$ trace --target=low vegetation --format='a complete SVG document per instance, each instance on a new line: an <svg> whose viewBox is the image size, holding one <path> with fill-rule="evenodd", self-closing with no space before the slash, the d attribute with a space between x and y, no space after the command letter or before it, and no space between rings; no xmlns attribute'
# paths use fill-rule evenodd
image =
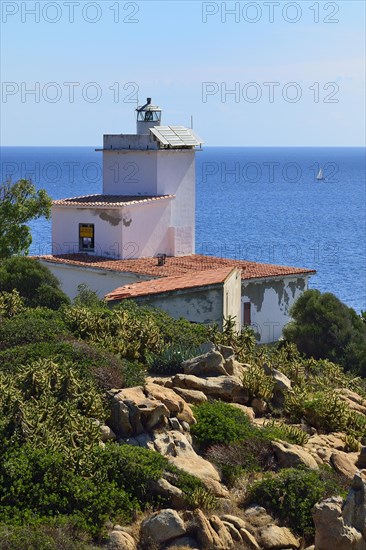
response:
<svg viewBox="0 0 366 550"><path fill-rule="evenodd" d="M322 433L343 431L346 450L357 451L366 441L366 416L350 408L339 392L340 388L356 392L366 402L364 338L365 323L332 299L311 292L294 308L294 321L286 331L286 340L272 346L256 346L253 330L246 328L238 335L230 318L221 332L217 326L207 327L173 319L161 311L127 302L111 309L84 285L72 305L49 272L32 259L14 257L0 262L0 519L0 549L93 550L103 544L107 521L126 523L133 521L140 512L172 504L150 492L150 482L167 474L183 492L189 507L213 510L218 502L198 479L179 470L158 453L137 447L107 443L101 447L99 423L107 421L110 412L106 390L145 384L146 374L157 373L171 375L181 371L181 362L198 354L201 344L208 341L232 347L238 360L248 364L242 382L250 401L255 398L267 402L266 418L262 427L255 426L241 409L220 401L209 401L193 407L197 423L191 427L194 443L199 452L220 468L227 486L234 487L239 478L256 479L247 489L245 504L257 503L300 535L311 535L313 528L310 511L316 501L329 494L343 494L342 481L325 468L317 472L301 469L279 470L272 446L274 439L305 446L309 436L299 425L304 422ZM277 402L274 380L264 372L275 368L290 379L293 388L281 402ZM321 338L322 346L316 350L311 338Z"/></svg>

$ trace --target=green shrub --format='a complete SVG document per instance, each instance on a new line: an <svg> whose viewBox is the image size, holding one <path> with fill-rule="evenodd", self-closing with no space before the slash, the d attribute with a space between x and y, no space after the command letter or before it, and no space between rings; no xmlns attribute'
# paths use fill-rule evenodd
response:
<svg viewBox="0 0 366 550"><path fill-rule="evenodd" d="M16 288L24 300L26 305L30 307L47 307L53 309L58 309L61 305L70 303L68 297L61 291L58 279L52 274L50 270L34 259L20 256L14 256L10 258L2 260L0 264L0 291L5 291L10 292Z"/></svg>
<svg viewBox="0 0 366 550"><path fill-rule="evenodd" d="M278 439L302 446L306 444L310 436L300 428L283 422L279 422L274 420L271 420L264 425L261 431L264 437L269 440L274 440Z"/></svg>
<svg viewBox="0 0 366 550"><path fill-rule="evenodd" d="M314 527L311 514L311 509L320 499L337 494L344 495L344 490L338 483L338 478L332 474L329 468L325 468L319 471L299 469L285 469L276 474L265 474L263 479L254 483L249 489L246 504L256 504L264 507L270 514L279 519L281 523L293 529L297 534L306 536L314 534Z"/></svg>
<svg viewBox="0 0 366 550"><path fill-rule="evenodd" d="M291 315L293 319L285 328L283 332L286 339L296 344L300 352L316 359L328 359L336 363L340 363L347 370L353 369L364 376L366 369L366 326L353 309L346 306L337 297L330 293L321 294L318 290L311 289L306 291L300 296L291 309Z"/></svg>
<svg viewBox="0 0 366 550"><path fill-rule="evenodd" d="M249 401L256 397L256 398L260 398L266 401L270 401L273 395L274 387L274 382L271 377L266 375L262 367L255 365L250 365L245 371L242 379L243 387L248 391L249 395Z"/></svg>
<svg viewBox="0 0 366 550"><path fill-rule="evenodd" d="M219 401L213 402L206 402L196 406L193 408L195 417L198 422L191 427L192 434L203 449L207 449L209 446L219 444L228 444L247 439L254 435L254 429L245 413L239 409L229 404Z"/></svg>
<svg viewBox="0 0 366 550"><path fill-rule="evenodd" d="M13 290L12 292L0 292L0 321L1 317L10 318L20 313L24 310L24 301L17 290Z"/></svg>
<svg viewBox="0 0 366 550"><path fill-rule="evenodd" d="M57 523L53 522L30 526L20 526L0 524L0 550L96 550L98 548L85 540L90 538L79 532L68 521L58 521Z"/></svg>
<svg viewBox="0 0 366 550"><path fill-rule="evenodd" d="M350 412L348 405L332 390L325 390L314 392L309 391L305 388L294 388L293 393L287 395L285 403L285 409L292 419L299 421L303 418L312 426L327 432L338 431L343 431L346 429Z"/></svg>
<svg viewBox="0 0 366 550"><path fill-rule="evenodd" d="M188 348L182 345L170 345L163 350L160 354L153 355L148 358L149 366L149 370L154 374L173 375L183 371L181 365L183 361L194 357L200 354L199 347Z"/></svg>
<svg viewBox="0 0 366 550"><path fill-rule="evenodd" d="M0 351L12 347L27 344L42 342L54 342L60 339L63 329L62 324L56 313L48 309L38 308L33 309L28 309L9 319L3 320L0 324Z"/></svg>
<svg viewBox="0 0 366 550"><path fill-rule="evenodd" d="M168 462L168 460L157 452L135 446L110 444L104 449L95 449L93 454L95 471L100 481L105 480L125 489L131 497L135 498L143 505L148 504L153 502L150 486L151 481L160 479L167 472L172 483L183 491L188 496L192 494L196 489L204 487L202 482L197 478L177 468Z"/></svg>
<svg viewBox="0 0 366 550"><path fill-rule="evenodd" d="M130 521L135 510L139 507L137 502L129 496L125 490L114 483L106 481L99 482L98 476L88 477L77 474L68 464L60 453L35 448L28 443L19 449L14 449L3 457L0 466L0 513L3 521L10 524L34 524L46 518L68 516L81 528L95 534L100 531L107 519L116 518L122 521Z"/></svg>

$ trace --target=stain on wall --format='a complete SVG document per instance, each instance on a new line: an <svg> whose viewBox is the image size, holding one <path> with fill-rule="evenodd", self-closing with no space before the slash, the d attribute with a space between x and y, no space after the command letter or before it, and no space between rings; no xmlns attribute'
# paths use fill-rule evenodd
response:
<svg viewBox="0 0 366 550"><path fill-rule="evenodd" d="M122 217L123 224L125 227L129 227L131 225L132 221L132 220L131 216L129 212L125 212L127 213L123 214L123 219Z"/></svg>
<svg viewBox="0 0 366 550"><path fill-rule="evenodd" d="M114 210L105 210L101 211L97 211L98 214L100 219L107 222L111 225L114 226L118 226L122 220L122 218L118 211Z"/></svg>

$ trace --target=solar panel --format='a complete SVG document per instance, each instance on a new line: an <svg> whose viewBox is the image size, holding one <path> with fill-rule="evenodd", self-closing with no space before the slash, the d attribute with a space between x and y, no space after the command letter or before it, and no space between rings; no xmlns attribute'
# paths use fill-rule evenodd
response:
<svg viewBox="0 0 366 550"><path fill-rule="evenodd" d="M183 126L155 126L152 128L150 128L150 132L159 140L162 145L173 147L187 147L185 146L193 147L201 145L203 142L192 130Z"/></svg>

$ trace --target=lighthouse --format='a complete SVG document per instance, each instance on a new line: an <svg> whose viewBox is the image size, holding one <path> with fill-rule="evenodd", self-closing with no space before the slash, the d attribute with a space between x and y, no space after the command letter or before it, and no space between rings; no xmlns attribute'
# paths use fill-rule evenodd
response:
<svg viewBox="0 0 366 550"><path fill-rule="evenodd" d="M103 148L97 150L103 154L103 189L101 194L69 198L53 201L52 211L53 241L53 254L67 254L82 253L116 259L132 259L154 257L193 255L195 251L195 155L197 150L201 150L202 140L189 128L181 126L161 126L162 110L147 97L146 103L136 108L136 134L107 134L103 136Z"/></svg>

